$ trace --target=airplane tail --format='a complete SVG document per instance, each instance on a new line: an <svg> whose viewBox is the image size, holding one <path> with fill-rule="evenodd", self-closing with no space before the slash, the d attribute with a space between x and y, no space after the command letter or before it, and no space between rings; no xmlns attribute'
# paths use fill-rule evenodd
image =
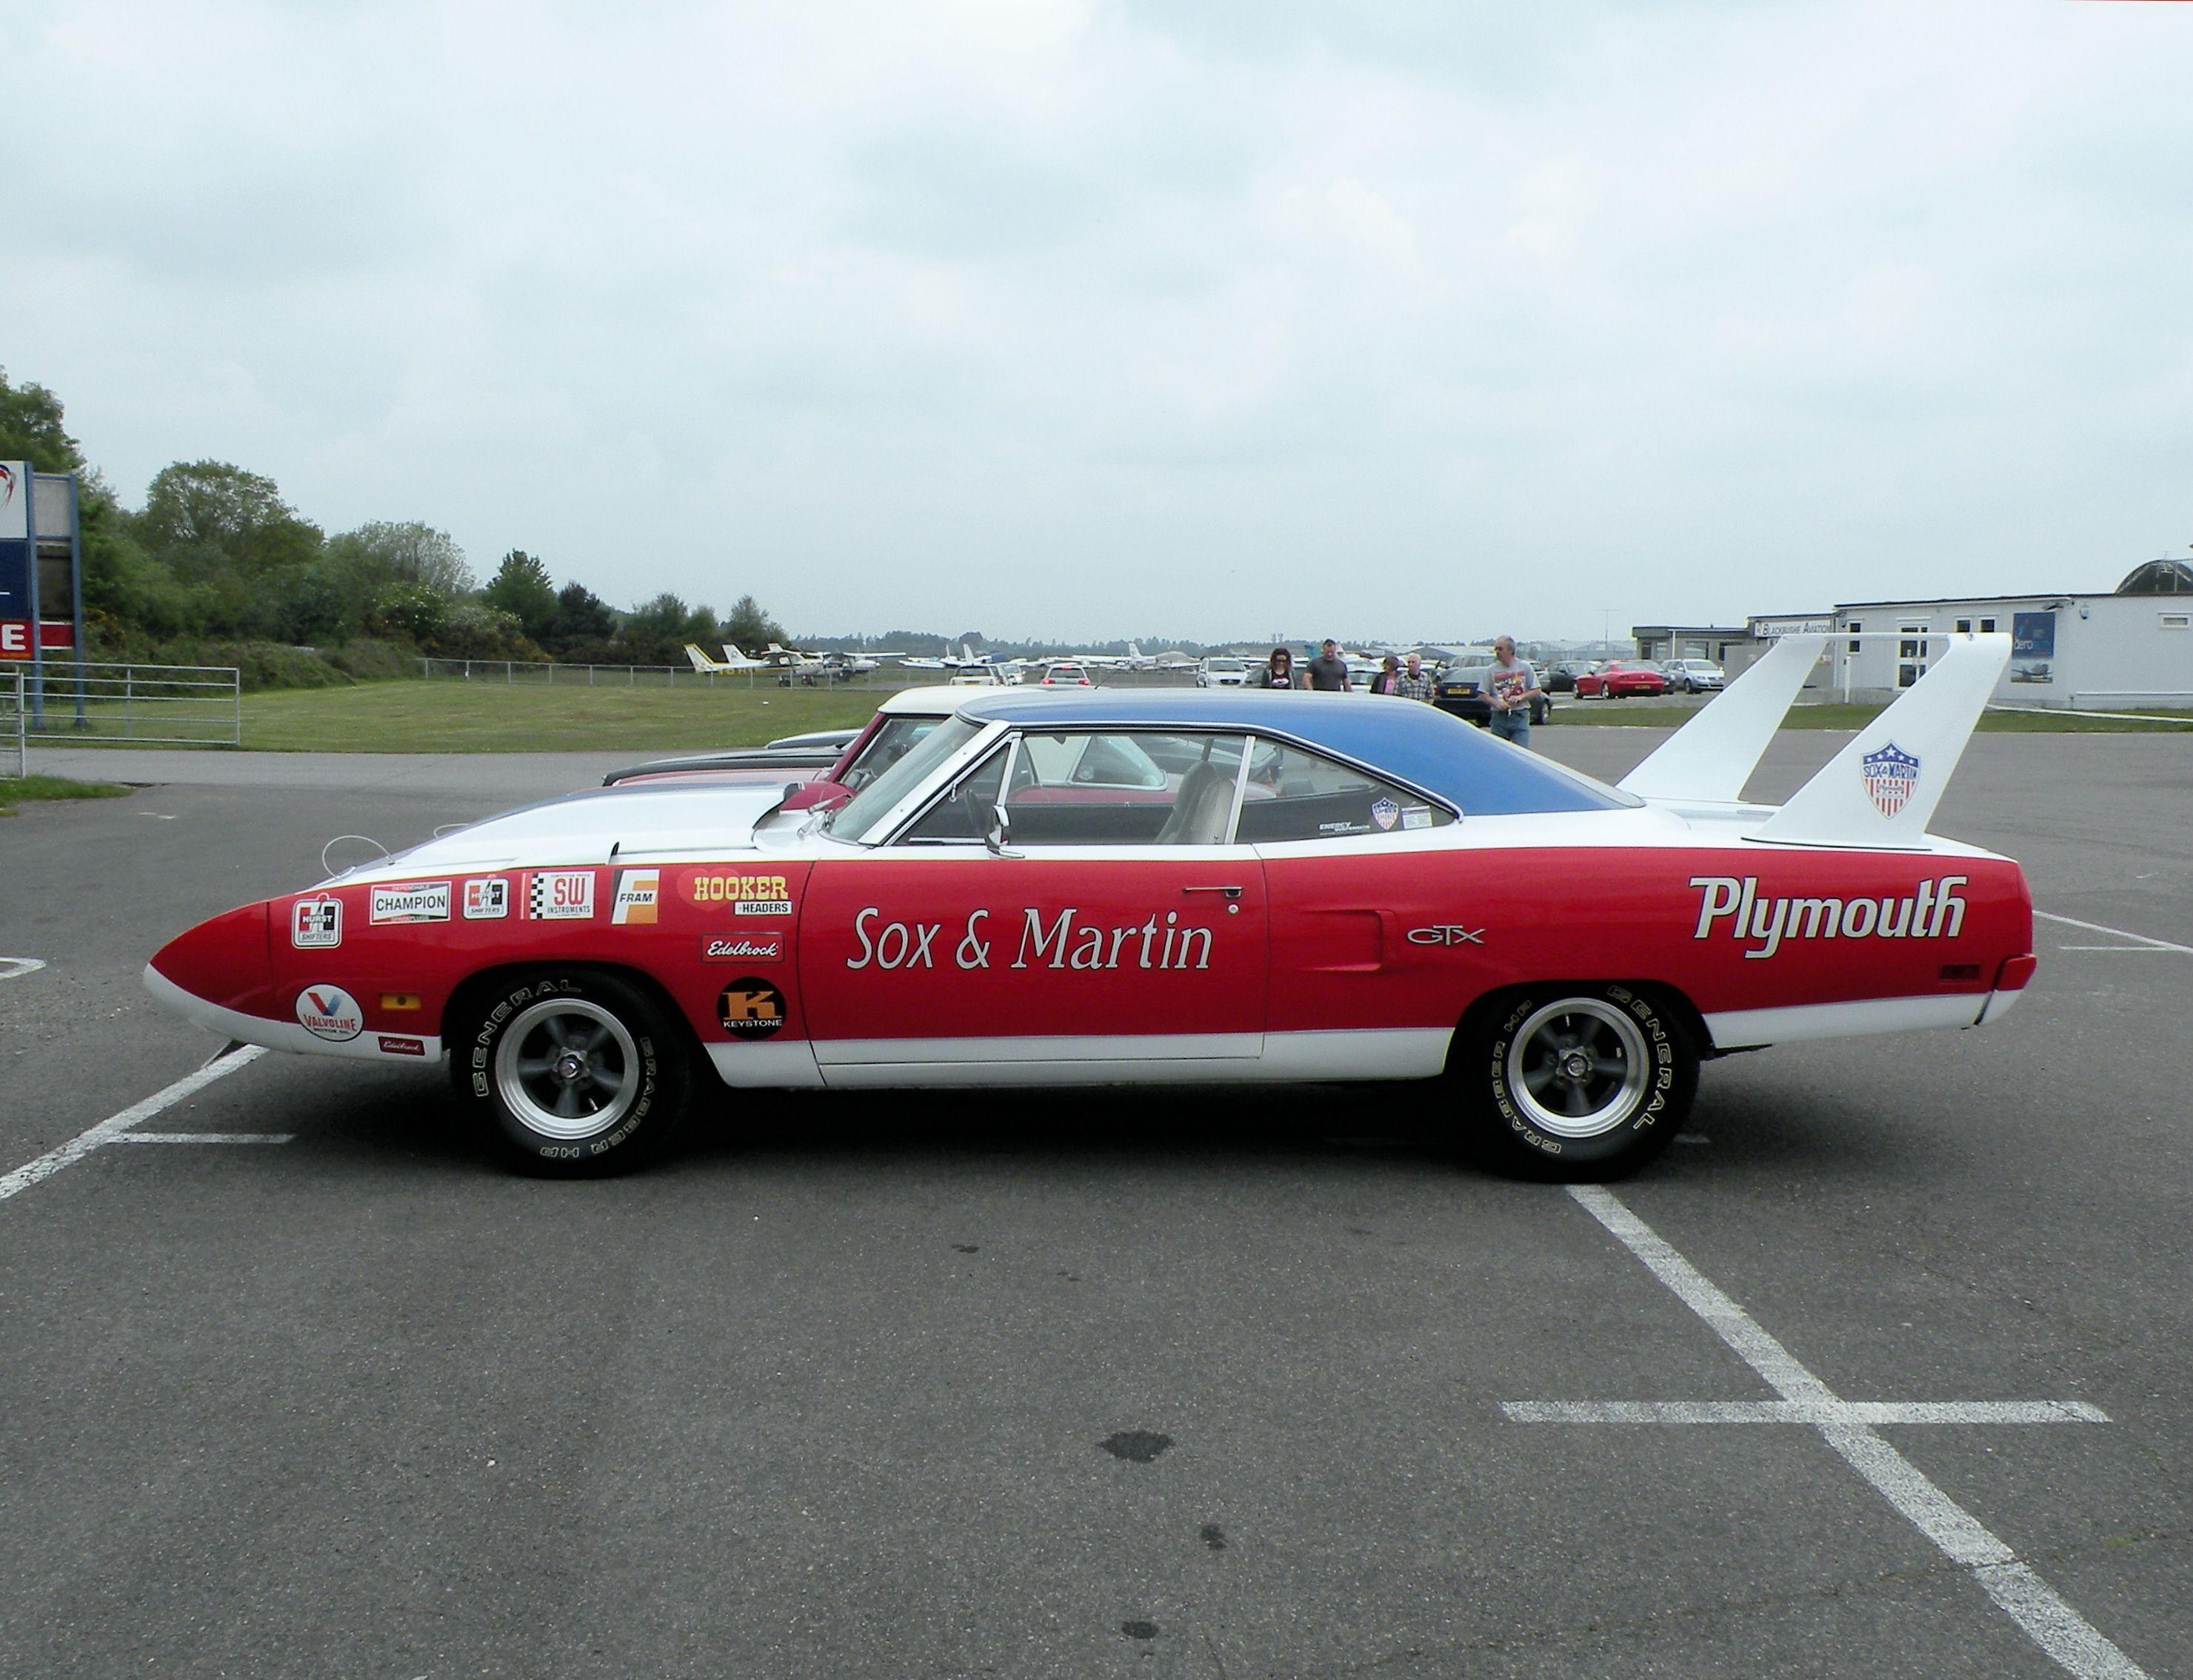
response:
<svg viewBox="0 0 2193 1680"><path fill-rule="evenodd" d="M750 665L759 662L752 660L735 645L728 643L722 644L727 663L736 666Z"/></svg>
<svg viewBox="0 0 2193 1680"><path fill-rule="evenodd" d="M714 674L719 668L715 662L711 660L698 645L688 643L683 648L696 671L707 674Z"/></svg>

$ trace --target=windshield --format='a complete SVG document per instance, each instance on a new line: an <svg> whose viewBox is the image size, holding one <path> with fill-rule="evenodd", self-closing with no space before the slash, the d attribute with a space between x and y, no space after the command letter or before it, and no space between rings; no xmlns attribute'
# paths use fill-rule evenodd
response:
<svg viewBox="0 0 2193 1680"><path fill-rule="evenodd" d="M885 717L840 779L842 785L856 792L865 788L933 730L939 719L931 716L901 715Z"/></svg>
<svg viewBox="0 0 2193 1680"><path fill-rule="evenodd" d="M862 842L906 795L978 734L982 726L956 717L943 720L854 797L850 802L836 811L827 825L827 831L838 838Z"/></svg>

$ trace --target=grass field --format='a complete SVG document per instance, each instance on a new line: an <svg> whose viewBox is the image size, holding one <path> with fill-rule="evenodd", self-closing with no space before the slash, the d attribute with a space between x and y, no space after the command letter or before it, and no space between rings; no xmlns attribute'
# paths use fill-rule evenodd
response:
<svg viewBox="0 0 2193 1680"><path fill-rule="evenodd" d="M94 799L123 796L131 791L128 788L103 783L84 782L48 775L34 774L20 778L10 777L0 778L0 816L12 815L19 803L42 801Z"/></svg>
<svg viewBox="0 0 2193 1680"><path fill-rule="evenodd" d="M243 741L247 748L275 751L434 752L604 751L661 752L755 746L790 734L863 723L885 696L884 691L758 689L726 685L719 689L507 686L491 683L394 681L337 689L272 691L243 696Z"/></svg>
<svg viewBox="0 0 2193 1680"><path fill-rule="evenodd" d="M483 752L595 750L639 753L666 753L758 745L783 735L864 723L888 691L879 689L828 690L724 686L719 689L508 686L493 683L391 681L336 689L270 691L243 698L243 741L247 749L293 751ZM1551 724L1675 728L1696 715L1697 705L1562 700L1551 716ZM2174 727L2166 717L2151 725L2076 717L1990 712L1979 723L1981 730L2110 732ZM1804 729L1856 730L1877 713L1875 707L1819 705L1793 707L1784 727Z"/></svg>

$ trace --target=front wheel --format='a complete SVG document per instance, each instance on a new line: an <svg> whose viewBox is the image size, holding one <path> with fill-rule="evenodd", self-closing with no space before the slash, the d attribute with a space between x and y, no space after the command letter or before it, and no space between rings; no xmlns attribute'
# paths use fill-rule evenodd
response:
<svg viewBox="0 0 2193 1680"><path fill-rule="evenodd" d="M507 1155L522 1169L544 1176L595 1176L625 1171L659 1152L683 1117L691 1084L684 1035L667 1012L632 984L610 974L572 969L545 971L509 985L478 1015L462 1052L461 1087L486 1113Z"/></svg>
<svg viewBox="0 0 2193 1680"><path fill-rule="evenodd" d="M1618 984L1532 987L1513 994L1458 1037L1449 1070L1476 1138L1499 1166L1525 1175L1574 1182L1619 1178L1643 1168L1668 1146L1689 1111L1698 1083L1698 1054L1681 1020L1647 992Z"/></svg>

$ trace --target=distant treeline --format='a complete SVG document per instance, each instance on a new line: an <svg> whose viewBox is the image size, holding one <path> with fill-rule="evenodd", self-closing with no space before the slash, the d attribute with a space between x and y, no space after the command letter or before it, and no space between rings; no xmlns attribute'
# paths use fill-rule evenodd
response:
<svg viewBox="0 0 2193 1680"><path fill-rule="evenodd" d="M577 581L558 586L541 558L512 549L483 586L451 537L422 523L377 521L330 536L286 503L273 480L223 461L176 462L155 475L140 509L124 506L66 431L61 400L37 383L12 386L0 369L0 460L26 460L38 471L79 473L81 535L88 649L94 657L190 663L212 649L226 650L253 687L399 674L415 655L645 665L684 665L683 643L759 645L786 637L750 595L741 596L724 618L667 592L630 610L617 610ZM302 648L328 652L329 660L281 656Z"/></svg>

